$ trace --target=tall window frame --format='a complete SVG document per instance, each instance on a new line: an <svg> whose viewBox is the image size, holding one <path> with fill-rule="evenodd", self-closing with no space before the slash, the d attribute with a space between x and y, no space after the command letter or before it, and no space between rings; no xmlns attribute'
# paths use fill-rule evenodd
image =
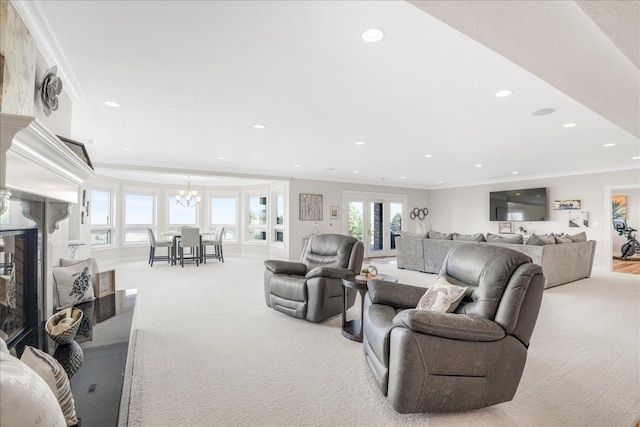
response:
<svg viewBox="0 0 640 427"><path fill-rule="evenodd" d="M269 210L268 195L269 191L266 189L244 192L243 214L244 218L244 243L253 244L268 244L269 240L268 236L270 211Z"/></svg>
<svg viewBox="0 0 640 427"><path fill-rule="evenodd" d="M224 227L225 231L222 237L223 241L230 243L240 243L240 231L239 222L241 207L239 191L213 191L207 192L208 216L208 225L211 231L218 227ZM233 214L231 216L228 212L222 215L216 215L215 202L217 199L223 206L229 202L222 201L234 200Z"/></svg>
<svg viewBox="0 0 640 427"><path fill-rule="evenodd" d="M90 240L92 248L108 248L116 246L117 242L116 235L116 228L117 224L116 215L116 192L113 187L101 186L90 189L90 195L91 209L89 219L91 226L91 235Z"/></svg>
<svg viewBox="0 0 640 427"><path fill-rule="evenodd" d="M283 186L282 188L274 188L270 191L271 197L271 219L270 226L271 230L270 237L270 244L277 247L285 247L286 236L287 208L286 203L285 190Z"/></svg>
<svg viewBox="0 0 640 427"><path fill-rule="evenodd" d="M148 189L134 188L123 188L122 195L123 199L122 206L122 241L124 245L149 245L148 228L152 228L156 234L158 233L157 224L157 211L158 193ZM131 218L129 208L131 203L141 203L145 199L148 204L150 201L150 206L140 206L140 209L148 209L148 212L131 212ZM128 196L138 197L138 200L132 199Z"/></svg>

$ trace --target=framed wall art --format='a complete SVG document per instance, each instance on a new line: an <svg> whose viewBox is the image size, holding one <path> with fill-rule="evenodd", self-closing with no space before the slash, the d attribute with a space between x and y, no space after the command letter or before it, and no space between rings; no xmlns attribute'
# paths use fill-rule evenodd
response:
<svg viewBox="0 0 640 427"><path fill-rule="evenodd" d="M616 195L612 197L612 218L616 219L627 220L627 195Z"/></svg>
<svg viewBox="0 0 640 427"><path fill-rule="evenodd" d="M581 202L582 201L573 199L571 200L555 200L553 203L553 209L556 210L579 210L581 207Z"/></svg>
<svg viewBox="0 0 640 427"><path fill-rule="evenodd" d="M339 219L339 207L337 206L330 206L330 219L335 220Z"/></svg>
<svg viewBox="0 0 640 427"><path fill-rule="evenodd" d="M317 194L299 193L299 220L307 220L318 221L323 219L323 195Z"/></svg>

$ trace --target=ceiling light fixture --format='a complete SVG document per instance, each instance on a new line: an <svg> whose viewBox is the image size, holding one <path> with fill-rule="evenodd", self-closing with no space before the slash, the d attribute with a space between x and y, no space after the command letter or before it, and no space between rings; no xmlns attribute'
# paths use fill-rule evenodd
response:
<svg viewBox="0 0 640 427"><path fill-rule="evenodd" d="M186 190L180 190L178 194L175 196L176 200L176 205L180 205L184 207L194 207L198 205L201 200L201 196L198 196L198 191L191 189L190 178L189 176L188 179Z"/></svg>
<svg viewBox="0 0 640 427"><path fill-rule="evenodd" d="M517 171L513 171L512 174L515 175L519 174L519 172Z"/></svg>
<svg viewBox="0 0 640 427"><path fill-rule="evenodd" d="M355 145L358 145L361 146L366 144L362 141L359 141L355 142Z"/></svg>
<svg viewBox="0 0 640 427"><path fill-rule="evenodd" d="M257 129L265 129L267 126L264 124L254 124L254 126L253 127Z"/></svg>
<svg viewBox="0 0 640 427"><path fill-rule="evenodd" d="M131 151L131 148L126 147L122 147L124 148L121 148L121 150L126 151Z"/></svg>
<svg viewBox="0 0 640 427"><path fill-rule="evenodd" d="M431 158L434 156L431 154L426 154L425 157L427 158Z"/></svg>
<svg viewBox="0 0 640 427"><path fill-rule="evenodd" d="M484 165L480 164L476 164L475 166L476 168L480 168Z"/></svg>
<svg viewBox="0 0 640 427"><path fill-rule="evenodd" d="M440 180L436 182L439 184L443 184L445 182L441 180Z"/></svg>
<svg viewBox="0 0 640 427"><path fill-rule="evenodd" d="M630 159L634 160L640 160L640 156L635 156Z"/></svg>
<svg viewBox="0 0 640 427"><path fill-rule="evenodd" d="M226 157L222 156L218 157L219 160L226 160Z"/></svg>
<svg viewBox="0 0 640 427"><path fill-rule="evenodd" d="M501 90L495 94L495 96L501 98L501 97L505 97L509 96L514 92L510 90Z"/></svg>
<svg viewBox="0 0 640 427"><path fill-rule="evenodd" d="M297 168L298 168L302 166L299 164L294 164L294 167Z"/></svg>
<svg viewBox="0 0 640 427"><path fill-rule="evenodd" d="M607 147L613 147L617 144L613 143L606 143L602 146Z"/></svg>
<svg viewBox="0 0 640 427"><path fill-rule="evenodd" d="M104 104L107 106L116 108L121 106L120 105L120 104L114 101L105 101Z"/></svg>
<svg viewBox="0 0 640 427"><path fill-rule="evenodd" d="M373 28L365 31L362 35L362 39L367 42L372 43L377 42L383 39L384 37L384 33L379 29Z"/></svg>
<svg viewBox="0 0 640 427"><path fill-rule="evenodd" d="M577 126L577 123L569 122L571 123L567 123L563 125L563 128L571 128Z"/></svg>
<svg viewBox="0 0 640 427"><path fill-rule="evenodd" d="M358 170L354 170L353 173L355 174L359 174L359 171Z"/></svg>

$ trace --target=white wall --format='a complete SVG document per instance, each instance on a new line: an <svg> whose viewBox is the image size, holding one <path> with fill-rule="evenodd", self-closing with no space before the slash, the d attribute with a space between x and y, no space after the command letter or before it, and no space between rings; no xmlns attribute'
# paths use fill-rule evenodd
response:
<svg viewBox="0 0 640 427"><path fill-rule="evenodd" d="M544 187L548 188L549 212L549 221L541 222L522 222L529 233L543 234L552 232L574 234L583 229L568 227L569 211L553 211L551 204L554 200L571 199L581 199L581 211L589 212L590 227L585 229L588 239L597 240L594 268L606 269L610 262L605 255L610 251L605 247L609 237L613 231L609 205L606 201L607 188L626 185L637 185L640 181L640 173L638 169L631 170L519 181L515 182L437 190L431 190L431 202L433 206L431 218L432 229L444 232L474 233L478 232L498 234L498 223L489 221L489 192L513 189Z"/></svg>

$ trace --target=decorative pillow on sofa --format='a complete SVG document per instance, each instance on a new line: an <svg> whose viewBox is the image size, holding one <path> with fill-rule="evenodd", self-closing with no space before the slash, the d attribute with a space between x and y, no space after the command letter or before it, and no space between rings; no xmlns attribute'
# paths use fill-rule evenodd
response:
<svg viewBox="0 0 640 427"><path fill-rule="evenodd" d="M428 234L428 238L432 239L451 240L452 240L452 234L450 233L445 233L434 231L429 231Z"/></svg>
<svg viewBox="0 0 640 427"><path fill-rule="evenodd" d="M40 427L45 426L64 427L67 425L58 401L48 385L40 376L24 363L17 358L0 350L0 413L2 417L2 426Z"/></svg>
<svg viewBox="0 0 640 427"><path fill-rule="evenodd" d="M71 390L69 378L60 363L50 355L36 348L30 346L26 346L20 360L31 368L35 372L45 381L57 399L66 421L67 426L73 426L78 424L78 420L76 416L74 399Z"/></svg>
<svg viewBox="0 0 640 427"><path fill-rule="evenodd" d="M468 241L480 242L484 242L486 241L484 235L481 233L469 234L465 234L453 233L452 236L453 240Z"/></svg>
<svg viewBox="0 0 640 427"><path fill-rule="evenodd" d="M517 234L507 237L496 235L491 233L487 233L486 237L486 241L489 242L505 243L512 244L523 244L523 237L521 234Z"/></svg>
<svg viewBox="0 0 640 427"><path fill-rule="evenodd" d="M531 234L526 243L528 245L535 245L539 246L546 245L555 244L556 242L555 236L551 235L543 235Z"/></svg>
<svg viewBox="0 0 640 427"><path fill-rule="evenodd" d="M557 244L566 243L573 243L573 241L570 236L562 234L558 235L554 235L554 238Z"/></svg>
<svg viewBox="0 0 640 427"><path fill-rule="evenodd" d="M436 283L430 286L426 292L421 298L416 308L422 310L434 311L450 313L454 311L457 308L464 296L467 288L451 284L443 277L439 277Z"/></svg>
<svg viewBox="0 0 640 427"><path fill-rule="evenodd" d="M586 242L587 240L586 232L581 232L573 235L567 236L574 242Z"/></svg>
<svg viewBox="0 0 640 427"><path fill-rule="evenodd" d="M60 267L53 267L53 274L56 286L56 290L58 295L58 309L67 308L81 302L93 300L95 299L92 283L92 260L88 259L68 266Z"/></svg>
<svg viewBox="0 0 640 427"><path fill-rule="evenodd" d="M400 231L399 233L401 237L406 238L410 238L423 239L428 238L428 233L424 232L425 233L419 233L404 231Z"/></svg>

